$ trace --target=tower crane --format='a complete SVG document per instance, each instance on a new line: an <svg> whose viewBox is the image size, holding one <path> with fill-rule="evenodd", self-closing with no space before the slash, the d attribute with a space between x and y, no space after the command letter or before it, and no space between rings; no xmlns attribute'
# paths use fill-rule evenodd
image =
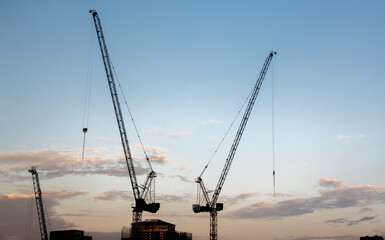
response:
<svg viewBox="0 0 385 240"><path fill-rule="evenodd" d="M195 213L206 212L210 212L210 240L217 240L217 212L223 210L223 203L217 203L219 196L225 181L232 162L234 158L235 154L243 133L248 120L252 109L258 94L267 71L271 61L276 52L271 51L265 61L252 93L234 140L227 158L223 169L215 190L210 200L209 192L206 188L203 182L202 177L204 170L202 173L195 181L201 189L203 196L203 200L198 191L198 198L197 196L198 203L192 205L193 210ZM201 200L205 201L206 205L201 205Z"/></svg>
<svg viewBox="0 0 385 240"><path fill-rule="evenodd" d="M38 174L35 167L33 166L28 170L32 175L32 177L34 189L35 198L37 209L38 216L40 229L41 237L42 240L48 240L47 228L46 226L45 215L42 198L42 194L40 186Z"/></svg>
<svg viewBox="0 0 385 240"><path fill-rule="evenodd" d="M156 213L160 207L160 203L155 203L155 192L151 190L152 188L152 183L156 175L147 156L146 159L149 165L150 172L147 175L144 184L139 186L137 180L133 160L130 149L126 131L123 119L118 96L115 83L112 65L108 52L102 28L100 19L97 12L93 10L88 11L92 14L102 56L109 88L111 95L122 144L129 175L135 200L135 206L131 207L133 208L132 223L137 223L141 221L143 211L147 211L152 213ZM147 199L150 202L146 202Z"/></svg>

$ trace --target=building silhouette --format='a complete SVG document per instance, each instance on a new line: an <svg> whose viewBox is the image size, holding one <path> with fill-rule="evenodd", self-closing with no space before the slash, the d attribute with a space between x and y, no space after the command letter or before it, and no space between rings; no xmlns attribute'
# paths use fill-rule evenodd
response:
<svg viewBox="0 0 385 240"><path fill-rule="evenodd" d="M145 219L147 220L137 223L132 223L131 228L129 240L192 240L192 234L184 232L175 232L175 225L167 222L162 221L158 219ZM123 238L123 229L122 231L122 240L123 240L128 238Z"/></svg>
<svg viewBox="0 0 385 240"><path fill-rule="evenodd" d="M50 234L50 240L92 240L92 237L90 236L86 236L84 235L84 231L80 230L62 230L60 231L51 231Z"/></svg>
<svg viewBox="0 0 385 240"><path fill-rule="evenodd" d="M371 237L367 236L363 237L360 237L360 240L383 240L383 237L375 235L376 236Z"/></svg>

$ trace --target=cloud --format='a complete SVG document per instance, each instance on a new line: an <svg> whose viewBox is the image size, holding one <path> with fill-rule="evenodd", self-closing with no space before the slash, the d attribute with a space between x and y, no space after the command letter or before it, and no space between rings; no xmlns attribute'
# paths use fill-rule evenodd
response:
<svg viewBox="0 0 385 240"><path fill-rule="evenodd" d="M329 220L325 221L325 223L337 224L341 224L346 223L346 225L350 226L355 225L357 225L363 222L368 221L374 220L378 216L373 216L371 217L362 217L361 219L357 220L349 220L345 218L341 218Z"/></svg>
<svg viewBox="0 0 385 240"><path fill-rule="evenodd" d="M193 198L192 194L175 195L165 194L159 194L161 195L157 195L156 199L158 200L156 201L165 202L180 203L183 202L190 202Z"/></svg>
<svg viewBox="0 0 385 240"><path fill-rule="evenodd" d="M163 175L164 177L171 178L177 178L184 182L193 183L196 181L192 179L190 179L188 177L180 175Z"/></svg>
<svg viewBox="0 0 385 240"><path fill-rule="evenodd" d="M237 204L241 202L244 202L249 199L258 196L262 196L262 194L254 193L244 193L234 196L224 196L220 197L220 202L224 203L226 205L233 205Z"/></svg>
<svg viewBox="0 0 385 240"><path fill-rule="evenodd" d="M319 181L319 185L320 187L329 188L338 188L342 186L343 183L344 182L336 179L321 178Z"/></svg>
<svg viewBox="0 0 385 240"><path fill-rule="evenodd" d="M266 202L257 202L247 207L239 209L228 214L227 217L243 219L275 219L302 215L315 212L320 210L339 209L353 207L366 207L371 204L376 203L385 203L385 194L384 187L367 185L363 186L345 187L339 186L341 187L325 190L319 190L319 196L304 198L297 198L281 201L274 204ZM320 183L323 184L326 182L321 179ZM332 186L336 186L334 183Z"/></svg>
<svg viewBox="0 0 385 240"><path fill-rule="evenodd" d="M174 161L170 163L174 165L173 169L174 167L174 170L179 171L177 172L184 171L191 171L193 168L189 165L186 163L175 161Z"/></svg>
<svg viewBox="0 0 385 240"><path fill-rule="evenodd" d="M364 217L358 220L349 221L348 225L350 226L352 225L356 225L360 223L365 221L369 221L373 220L378 216L373 216L371 217Z"/></svg>
<svg viewBox="0 0 385 240"><path fill-rule="evenodd" d="M102 148L96 148L94 149L87 149L87 154L89 157L82 159L77 151L72 152L68 151L59 151L48 149L44 149L32 151L17 151L5 153L0 153L0 168L1 176L9 181L23 180L31 177L27 174L27 170L33 165L37 166L40 177L50 179L60 177L67 175L97 175L122 176L126 177L128 175L126 163L121 154L101 154L108 149ZM153 161L162 163L167 161L164 155L167 151L161 148L153 147L149 147L149 151L154 160ZM135 170L137 175L142 175L147 173L149 169L142 167L142 163L135 161Z"/></svg>
<svg viewBox="0 0 385 240"><path fill-rule="evenodd" d="M122 200L126 201L127 199L131 201L135 200L134 199L132 193L133 192L121 190L110 190L112 191L107 191L95 197L94 196L94 200L99 201L113 201ZM166 194L161 194L156 196L157 203L158 202L175 202L173 203L187 202L191 200L193 198L191 194L176 195Z"/></svg>
<svg viewBox="0 0 385 240"><path fill-rule="evenodd" d="M170 152L166 149L161 147L159 147L148 145L144 145L144 149L145 149L147 153L151 163L158 163L163 164L169 161L165 156L167 152ZM136 146L137 148L141 147L138 143Z"/></svg>
<svg viewBox="0 0 385 240"><path fill-rule="evenodd" d="M337 218L339 219L334 219L325 221L325 223L329 223L336 224L349 222L349 220L345 218Z"/></svg>
<svg viewBox="0 0 385 240"><path fill-rule="evenodd" d="M337 138L340 140L356 140L361 139L365 137L365 135L361 134L357 134L359 135L348 136L350 135L339 135Z"/></svg>
<svg viewBox="0 0 385 240"><path fill-rule="evenodd" d="M109 190L111 191L107 191L102 194L95 197L94 196L94 200L99 201L97 200L106 201L112 201L121 200L125 200L130 199L128 200L133 200L132 192L121 190Z"/></svg>
<svg viewBox="0 0 385 240"><path fill-rule="evenodd" d="M349 235L345 235L343 236L311 236L295 237L291 239L294 240L321 240L328 239L337 240L335 239L342 240L348 240L355 239L358 237L356 236Z"/></svg>
<svg viewBox="0 0 385 240"><path fill-rule="evenodd" d="M367 207L363 208L361 208L360 211L360 213L373 212L375 212L375 210L371 208Z"/></svg>
<svg viewBox="0 0 385 240"><path fill-rule="evenodd" d="M34 195L30 194L9 193L7 194L0 195L0 239L25 239L26 223L28 221L30 233L29 239L40 239L39 223L34 199ZM69 192L64 190L62 191L43 191L42 195L43 197L43 202L47 223L49 222L51 227L55 229L69 229L77 227L73 223L69 222L62 218L54 211L54 207L60 205L59 199L70 198L87 194L87 192L81 190Z"/></svg>

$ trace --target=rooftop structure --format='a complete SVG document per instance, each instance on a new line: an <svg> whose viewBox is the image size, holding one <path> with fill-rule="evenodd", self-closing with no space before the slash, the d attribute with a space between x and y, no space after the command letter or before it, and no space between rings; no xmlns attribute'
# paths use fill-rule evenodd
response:
<svg viewBox="0 0 385 240"><path fill-rule="evenodd" d="M84 231L80 230L63 230L61 231L51 231L50 234L50 240L92 240L92 237L90 236L86 236L84 235Z"/></svg>
<svg viewBox="0 0 385 240"><path fill-rule="evenodd" d="M160 240L192 240L192 234L183 232L175 232L175 225L158 219L145 219L147 220L137 223L132 223L131 228L130 236L130 240L151 240L155 239Z"/></svg>

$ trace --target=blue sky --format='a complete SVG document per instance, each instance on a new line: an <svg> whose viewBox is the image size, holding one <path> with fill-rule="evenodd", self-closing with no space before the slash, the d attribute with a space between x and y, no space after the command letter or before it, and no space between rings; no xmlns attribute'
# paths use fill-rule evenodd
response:
<svg viewBox="0 0 385 240"><path fill-rule="evenodd" d="M99 12L109 52L146 148L155 159L154 170L158 172L157 189L161 208L158 214L147 215L143 218L157 218L176 224L178 230L192 232L195 239L206 239L209 231L208 218L205 214L193 214L191 207L195 200L196 187L192 180L200 173L255 83L267 54L272 50L277 51L258 97L220 198L225 204L225 210L219 213L219 235L221 239L233 239L236 233L243 231L242 240L257 237L268 239L309 239L328 237L351 239L363 235L384 235L384 168L385 77L384 16L385 4L381 1L212 1L114 1L67 1L62 3L19 1L0 1L0 52L0 103L0 173L0 208L24 207L32 184L27 168L37 164L47 196L47 206L57 229L80 228L93 233L95 239L114 239L113 235L130 222L132 196L120 147L118 131L98 45L90 40L95 31L89 9L95 9ZM214 189L238 125L238 120L204 176L206 187ZM92 61L92 87L85 162L80 162L83 135L82 129L88 62ZM275 148L278 196L272 199L272 82L274 82ZM127 131L139 169L145 167L132 124L124 109ZM17 236L26 224L21 213L14 221L0 220L9 231L2 236ZM277 215L277 210L295 209L287 215ZM39 238L36 226L32 233ZM284 225L280 231L273 230Z"/></svg>

